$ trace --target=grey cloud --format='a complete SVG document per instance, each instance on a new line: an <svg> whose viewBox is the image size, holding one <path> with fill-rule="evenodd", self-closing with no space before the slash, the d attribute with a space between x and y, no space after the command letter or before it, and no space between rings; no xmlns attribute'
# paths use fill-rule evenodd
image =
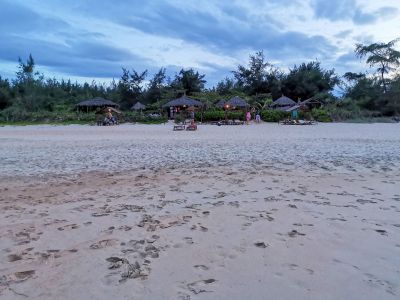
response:
<svg viewBox="0 0 400 300"><path fill-rule="evenodd" d="M365 12L361 6L357 5L356 0L332 0L328 1L324 0L312 0L311 5L314 10L315 17L321 19L327 19L332 21L351 20L355 23L360 25L365 24L370 24L375 22L379 19L385 17L392 17L398 14L398 9L394 7L382 7L376 11L370 12Z"/></svg>
<svg viewBox="0 0 400 300"><path fill-rule="evenodd" d="M336 38L345 38L349 36L351 34L352 34L353 31L351 30L346 30L342 31L335 35Z"/></svg>
<svg viewBox="0 0 400 300"><path fill-rule="evenodd" d="M125 66L130 62L137 62L135 67L142 68L151 63L140 57L138 57L125 50L110 46L99 42L80 40L71 41L68 46L58 44L50 42L27 38L15 37L11 39L6 35L0 34L0 40L9 40L10 42L0 44L0 57L4 60L13 62L17 62L18 57L26 58L31 52L38 65L42 65L67 74L75 76L104 77L110 77L119 76L121 72L121 68Z"/></svg>

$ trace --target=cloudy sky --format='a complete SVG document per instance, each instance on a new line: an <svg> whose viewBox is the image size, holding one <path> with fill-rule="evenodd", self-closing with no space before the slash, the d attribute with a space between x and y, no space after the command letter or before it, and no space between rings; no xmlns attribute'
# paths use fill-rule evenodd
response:
<svg viewBox="0 0 400 300"><path fill-rule="evenodd" d="M40 70L44 75L91 81L95 79L104 82L120 76L122 67L133 68L139 71L147 69L151 74L164 65L172 76L180 68L193 68L207 74L208 87L226 76L240 64L246 64L249 54L263 49L268 61L285 70L297 63L318 59L327 68L335 68L339 74L349 70L358 71L366 67L353 55L354 43L368 43L378 41L387 41L400 37L400 0L232 0L152 0L0 0L0 76L13 78L19 56L25 60L31 52Z"/></svg>

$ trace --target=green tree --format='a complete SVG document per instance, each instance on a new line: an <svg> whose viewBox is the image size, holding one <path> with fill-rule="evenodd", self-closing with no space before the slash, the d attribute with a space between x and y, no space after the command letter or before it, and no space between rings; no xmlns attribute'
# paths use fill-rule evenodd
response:
<svg viewBox="0 0 400 300"><path fill-rule="evenodd" d="M383 114L385 115L394 116L399 116L400 114L400 75L397 75L390 83L390 85L387 92L382 95L378 100L378 104L381 109Z"/></svg>
<svg viewBox="0 0 400 300"><path fill-rule="evenodd" d="M258 93L263 93L268 92L268 84L266 79L267 75L267 69L273 65L266 61L263 51L259 51L254 54L249 56L248 66L239 65L236 71L233 71L234 76L237 81L238 85L244 89L249 95L254 95Z"/></svg>
<svg viewBox="0 0 400 300"><path fill-rule="evenodd" d="M144 81L147 76L147 70L140 73L133 69L130 71L122 67L123 72L119 81L118 88L120 96L120 104L123 109L129 109L134 102L140 101L143 96L144 85Z"/></svg>
<svg viewBox="0 0 400 300"><path fill-rule="evenodd" d="M171 83L171 87L178 90L185 90L187 95L192 95L193 93L200 92L204 90L204 86L206 82L205 78L205 74L201 74L197 71L195 72L192 68L187 70L181 69L179 73L175 75L174 79Z"/></svg>
<svg viewBox="0 0 400 300"><path fill-rule="evenodd" d="M16 73L17 80L20 84L21 83L34 80L34 75L38 75L34 73L35 63L33 58L31 54L30 54L25 64L20 57L18 60L19 64L18 66L18 70Z"/></svg>
<svg viewBox="0 0 400 300"><path fill-rule="evenodd" d="M220 95L228 95L232 93L236 87L235 85L235 81L233 79L226 77L226 78L218 82L215 89L219 94Z"/></svg>
<svg viewBox="0 0 400 300"><path fill-rule="evenodd" d="M270 93L274 96L280 96L281 92L281 81L283 77L283 73L279 69L275 67L267 61L263 52L259 51L254 54L249 56L248 66L239 65L236 71L232 71L237 82L236 83L237 86L241 87L246 94L251 96L253 95Z"/></svg>
<svg viewBox="0 0 400 300"><path fill-rule="evenodd" d="M11 105L11 89L10 82L6 79L2 79L1 75L0 78L0 110L5 108Z"/></svg>
<svg viewBox="0 0 400 300"><path fill-rule="evenodd" d="M265 110L269 108L269 107L273 102L271 95L272 94L258 94L254 99L254 107L259 110Z"/></svg>
<svg viewBox="0 0 400 300"><path fill-rule="evenodd" d="M345 77L350 83L345 90L344 97L346 98L353 99L360 108L371 110L379 110L380 108L377 101L381 95L381 91L379 85L374 78L369 78L365 76L365 75L361 77L359 73L356 77L353 72L353 74L347 74L346 72Z"/></svg>
<svg viewBox="0 0 400 300"><path fill-rule="evenodd" d="M321 93L332 91L333 89L340 81L334 70L325 70L321 68L320 63L321 62L314 61L307 63L303 63L298 66L295 65L284 79L282 83L283 85L283 93L295 100L305 100Z"/></svg>
<svg viewBox="0 0 400 300"><path fill-rule="evenodd" d="M130 84L133 95L136 101L138 97L140 97L143 91L144 87L144 80L146 79L148 71L146 70L140 73L139 73L133 69L131 74L130 75Z"/></svg>
<svg viewBox="0 0 400 300"><path fill-rule="evenodd" d="M384 92L387 92L387 84L384 75L389 73L394 70L396 67L400 66L400 51L398 51L394 48L395 44L400 40L398 38L387 43L373 43L369 45L356 44L355 52L357 57L362 58L367 57L366 62L371 67L377 67L377 71L380 75L381 82L383 86Z"/></svg>
<svg viewBox="0 0 400 300"><path fill-rule="evenodd" d="M161 68L158 72L154 74L153 78L149 81L148 87L145 98L145 102L150 103L154 103L159 101L162 99L166 89L165 80L166 82L166 70L165 68Z"/></svg>

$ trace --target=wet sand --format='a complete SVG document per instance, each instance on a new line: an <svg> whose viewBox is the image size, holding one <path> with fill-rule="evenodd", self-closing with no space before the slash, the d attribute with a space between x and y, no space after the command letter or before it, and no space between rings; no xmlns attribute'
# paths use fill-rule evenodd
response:
<svg viewBox="0 0 400 300"><path fill-rule="evenodd" d="M173 132L171 124L154 126L128 125L107 128L83 126L37 126L0 128L0 158L2 167L0 178L0 296L5 299L273 299L398 299L400 294L400 126L396 124L319 124L315 126L280 126L273 124L228 127L200 126L198 132Z"/></svg>

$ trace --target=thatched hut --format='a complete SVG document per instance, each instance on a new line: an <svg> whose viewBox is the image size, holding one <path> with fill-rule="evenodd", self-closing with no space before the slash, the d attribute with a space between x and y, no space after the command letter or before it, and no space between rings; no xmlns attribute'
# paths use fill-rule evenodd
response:
<svg viewBox="0 0 400 300"><path fill-rule="evenodd" d="M321 108L323 105L323 103L316 99L310 98L308 99L303 101L299 103L303 110L307 110L310 111L315 108Z"/></svg>
<svg viewBox="0 0 400 300"><path fill-rule="evenodd" d="M221 100L215 105L218 107L226 109L237 109L237 108L241 109L249 107L249 105L246 100L243 99L237 96L233 97L227 101Z"/></svg>
<svg viewBox="0 0 400 300"><path fill-rule="evenodd" d="M107 107L118 108L119 108L119 105L110 100L105 99L100 97L97 97L97 98L86 100L76 104L76 107L78 111L85 111L87 112L92 111L98 109L103 109Z"/></svg>
<svg viewBox="0 0 400 300"><path fill-rule="evenodd" d="M245 108L249 107L249 105L246 100L243 99L237 96L236 96L234 97L233 97L225 103L225 106L228 106L233 109L238 108Z"/></svg>
<svg viewBox="0 0 400 300"><path fill-rule="evenodd" d="M220 100L214 105L219 108L223 108L225 105L226 101L223 99Z"/></svg>
<svg viewBox="0 0 400 300"><path fill-rule="evenodd" d="M170 101L163 105L163 108L174 107L188 107L192 106L199 107L203 107L203 103L199 101L188 97L184 95L184 96L181 97Z"/></svg>
<svg viewBox="0 0 400 300"><path fill-rule="evenodd" d="M280 109L285 111L291 114L292 119L297 119L300 111L303 112L309 112L313 109L315 108L319 108L323 106L323 103L316 99L310 98L308 99L303 101L296 104L292 106L288 106L280 107Z"/></svg>
<svg viewBox="0 0 400 300"><path fill-rule="evenodd" d="M182 111L186 112L189 107L196 107L201 108L205 105L203 103L197 100L190 98L185 95L182 96L182 97L172 100L168 102L162 106L164 109L168 109L169 118L174 118L176 114L182 112Z"/></svg>
<svg viewBox="0 0 400 300"><path fill-rule="evenodd" d="M278 110L283 110L285 111L290 108L298 104L293 100L283 95L281 97L274 101L271 105L272 108Z"/></svg>
<svg viewBox="0 0 400 300"><path fill-rule="evenodd" d="M143 104L139 102L136 102L131 108L131 110L140 111L144 110L145 108L146 110L146 106Z"/></svg>
<svg viewBox="0 0 400 300"><path fill-rule="evenodd" d="M295 101L290 98L286 96L282 95L281 97L274 101L271 105L271 106L276 107L276 106L280 107L289 106L293 106L297 104Z"/></svg>

